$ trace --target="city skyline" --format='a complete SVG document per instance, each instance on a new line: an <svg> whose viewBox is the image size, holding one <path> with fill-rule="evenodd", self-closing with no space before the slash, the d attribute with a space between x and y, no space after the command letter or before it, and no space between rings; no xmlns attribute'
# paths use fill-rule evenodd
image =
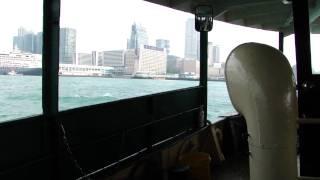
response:
<svg viewBox="0 0 320 180"><path fill-rule="evenodd" d="M167 63L167 57L168 53L166 50L170 48L170 40L162 39L156 39L156 46L149 45L148 37L148 33L145 27L141 24L138 25L134 22L131 27L131 34L130 38L127 42L127 49L115 50L98 51L94 50L91 54L87 53L79 53L76 48L77 42L77 30L72 28L60 28L60 48L59 59L61 64L87 65L113 67L114 68L113 73L122 75L128 72L126 69L134 69L131 73L142 72L153 72L157 74L166 74L169 67ZM199 74L199 63L195 62L199 60L199 45L197 32L193 30L194 24L189 24L195 21L189 18L186 22L185 47L185 52L195 52L192 57L185 57L180 60L182 61L176 61L174 66L177 66L179 74L190 73ZM38 53L40 43L42 46L42 41L39 41L40 36L42 39L42 32L35 33L31 31L27 31L24 27L19 27L17 35L12 38L14 50L18 46L23 52L34 53ZM215 45L211 42L208 42L208 53L209 75L219 76L223 75L223 64L215 65L215 63L223 63L220 59L220 50L219 46ZM137 57L133 59L133 63L131 63L131 67L127 66L125 55L128 49L134 49ZM160 59L166 65L159 66ZM190 49L187 46L191 44L193 44Z"/></svg>
<svg viewBox="0 0 320 180"><path fill-rule="evenodd" d="M79 52L90 52L95 49L100 50L125 49L127 45L126 40L130 35L128 30L133 22L138 22L144 25L148 31L150 38L151 45L155 45L155 38L170 39L171 53L183 57L184 55L184 31L185 21L194 15L163 7L139 0L133 0L129 1L121 0L113 2L94 0L87 2L81 1L70 0L66 1L62 1L61 17L60 24L61 27L69 27L77 29L77 34L79 38L77 42L77 48ZM29 27L32 32L39 32L42 28L42 0L32 0L22 1L12 0L7 3L5 8L0 12L2 22L6 24L0 31L0 51L12 50L12 38L16 33L17 26ZM220 53L221 61L225 61L226 57L233 48L242 43L249 42L259 42L270 45L277 48L278 44L278 33L268 31L262 32L256 29L237 26L217 21L214 21L213 31L209 33L209 41L220 47ZM294 40L292 36L285 39L284 52L290 61L291 65L295 65L294 44ZM320 42L314 37L312 48L316 50ZM320 56L314 53L312 59L316 59ZM320 66L320 61L315 61L316 65ZM76 2L78 8L73 8ZM120 8L124 13L118 13ZM116 13L119 18L113 18Z"/></svg>
<svg viewBox="0 0 320 180"><path fill-rule="evenodd" d="M60 62L66 64L73 64L77 63L77 59L73 56L79 53L83 55L83 57L88 56L89 53L95 52L98 50L93 50L89 52L77 51L77 30L73 28L65 27L60 29L60 41L59 45L60 49ZM20 26L18 29L18 34L13 37L13 50L18 50L29 53L41 54L42 50L42 32L38 32L36 33L32 31L28 31L25 27ZM156 38L153 46L148 40L148 33L146 29L142 24L138 24L134 22L131 27L131 34L129 39L127 39L127 49L138 49L145 45L166 49L167 56L170 52L170 40L166 39ZM21 49L20 46L17 46L17 39L21 38L23 44L23 39L26 34L28 38L30 34L33 38L33 35L35 40L32 39L30 47L24 48L25 44ZM38 51L33 52L33 41L36 45ZM188 43L194 43L191 41L185 40L186 47ZM101 50L101 52L106 51L115 51L115 49L110 50ZM188 59L196 59L198 58L184 57ZM186 31L188 31L190 27L186 26ZM212 50L209 45L208 52ZM207 43L212 46L212 41ZM194 29L191 33L197 33ZM200 54L196 51L197 55ZM214 47L218 47L215 44ZM183 50L187 52L187 49ZM215 61L216 63L220 61ZM196 50L198 50L198 46Z"/></svg>

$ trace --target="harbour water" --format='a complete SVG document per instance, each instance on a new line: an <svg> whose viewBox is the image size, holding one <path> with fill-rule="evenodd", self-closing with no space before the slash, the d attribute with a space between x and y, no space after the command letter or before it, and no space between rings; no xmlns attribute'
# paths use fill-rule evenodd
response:
<svg viewBox="0 0 320 180"><path fill-rule="evenodd" d="M198 81L168 80L133 79L100 78L98 77L59 77L59 110L63 111L68 109L107 102L156 93L183 88L190 87L198 85ZM1 104L0 109L0 122L17 119L30 116L37 115L42 113L42 107L41 103L42 93L41 76L15 76L1 75L0 80L1 84L0 89L0 100ZM208 119L214 121L219 116L234 112L234 110L231 104L226 87L225 82L215 81L209 81L208 86Z"/></svg>

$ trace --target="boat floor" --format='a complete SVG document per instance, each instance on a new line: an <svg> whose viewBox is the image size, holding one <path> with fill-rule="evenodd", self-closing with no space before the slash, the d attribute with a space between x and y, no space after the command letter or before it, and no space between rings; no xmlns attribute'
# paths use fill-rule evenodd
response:
<svg viewBox="0 0 320 180"><path fill-rule="evenodd" d="M243 157L239 157L227 160L218 165L215 165L212 169L212 179L215 180L249 180L249 164L248 157L242 156Z"/></svg>

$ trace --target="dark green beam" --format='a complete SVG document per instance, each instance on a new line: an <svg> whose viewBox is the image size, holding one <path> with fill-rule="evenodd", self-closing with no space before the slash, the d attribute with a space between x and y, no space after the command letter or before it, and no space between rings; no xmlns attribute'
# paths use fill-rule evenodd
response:
<svg viewBox="0 0 320 180"><path fill-rule="evenodd" d="M207 88L208 70L208 63L207 59L208 47L208 32L201 31L200 34L200 86L204 87L203 88L201 99L202 105L203 103L204 119L206 122L207 118Z"/></svg>
<svg viewBox="0 0 320 180"><path fill-rule="evenodd" d="M42 102L43 112L45 116L53 116L57 114L58 110L58 80L59 58L59 36L60 0L44 0L43 27L43 43L42 66Z"/></svg>

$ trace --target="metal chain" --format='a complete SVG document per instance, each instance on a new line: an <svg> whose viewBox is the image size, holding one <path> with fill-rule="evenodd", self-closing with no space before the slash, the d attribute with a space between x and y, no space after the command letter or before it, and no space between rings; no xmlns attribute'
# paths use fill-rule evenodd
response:
<svg viewBox="0 0 320 180"><path fill-rule="evenodd" d="M66 132L64 127L62 123L58 120L57 121L59 126L62 134L63 144L64 145L66 150L68 154L68 157L72 162L76 168L80 171L81 175L81 176L85 176L86 175L79 163L77 159L75 157L71 149L70 144L66 135ZM91 178L89 177L87 177L86 180L91 180Z"/></svg>

